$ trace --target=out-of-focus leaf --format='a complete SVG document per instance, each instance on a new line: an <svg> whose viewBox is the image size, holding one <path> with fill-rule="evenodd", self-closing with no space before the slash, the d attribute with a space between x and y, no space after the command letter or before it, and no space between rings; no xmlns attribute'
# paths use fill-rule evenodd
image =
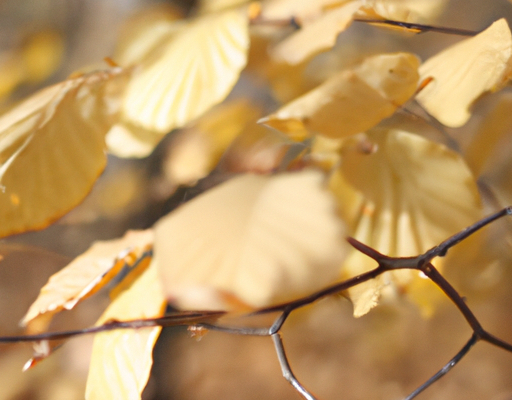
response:
<svg viewBox="0 0 512 400"><path fill-rule="evenodd" d="M296 173L289 173L273 176L242 175L211 189L160 220L155 227L155 254L161 273L167 298L186 308L214 309L240 307L240 302L250 307L258 307L289 300L316 290L336 280L346 251L343 222L336 216L334 200L324 186L324 175L318 171L306 170Z"/></svg>
<svg viewBox="0 0 512 400"><path fill-rule="evenodd" d="M50 278L48 282L41 290L39 295L22 320L22 325L26 327L29 332L33 333L45 331L53 316L60 311L72 309L81 301L90 296L106 285L112 279L126 266L131 267L151 245L153 240L153 230L128 232L123 238L114 240L94 243L88 250Z"/></svg>
<svg viewBox="0 0 512 400"><path fill-rule="evenodd" d="M205 177L213 169L228 146L239 135L249 122L254 122L261 113L258 109L247 101L239 99L213 108L188 128L175 135L164 165L164 171L168 179L174 184L183 184L190 185Z"/></svg>
<svg viewBox="0 0 512 400"><path fill-rule="evenodd" d="M44 30L35 33L25 40L26 42L21 51L22 60L23 62L21 66L24 70L25 80L32 83L39 83L50 77L57 69L60 66L64 52L64 39L61 34L53 30Z"/></svg>
<svg viewBox="0 0 512 400"><path fill-rule="evenodd" d="M289 134L294 135L306 130L321 134L333 138L340 138L364 131L374 126L383 119L393 114L398 106L404 103L415 93L417 85L419 61L416 56L408 53L397 53L380 55L368 58L360 65L354 69L344 71L329 79L321 85L283 107L273 114L259 121Z"/></svg>
<svg viewBox="0 0 512 400"><path fill-rule="evenodd" d="M374 18L377 16L386 19L407 22L417 22L415 23L430 21L434 20L443 10L447 4L446 0L364 0L364 6L361 10L362 13Z"/></svg>
<svg viewBox="0 0 512 400"><path fill-rule="evenodd" d="M249 23L248 11L244 8L200 17L183 26L179 32L173 34L171 39L160 44L150 55L130 82L124 98L123 110L125 118L136 125L162 133L167 133L174 128L182 126L200 115L225 98L238 79L240 72L246 63L249 44L248 24Z"/></svg>
<svg viewBox="0 0 512 400"><path fill-rule="evenodd" d="M464 157L475 176L479 177L487 168L496 168L496 159L492 157L498 149L505 143L512 128L512 93L508 92L502 92L496 95L500 97L496 101L492 103L492 109L483 116L475 136L470 141L468 146L464 151Z"/></svg>
<svg viewBox="0 0 512 400"><path fill-rule="evenodd" d="M433 81L418 94L417 99L423 107L443 124L452 127L460 127L467 122L471 114L469 108L479 96L488 91L495 91L501 89L511 75L512 35L505 19L500 19L492 24L489 28L476 36L460 42L448 48L427 60L420 68L421 79L432 77Z"/></svg>
<svg viewBox="0 0 512 400"><path fill-rule="evenodd" d="M331 48L335 45L338 34L343 31L349 26L353 19L354 15L363 4L358 0L343 2L317 2L311 7L310 12L314 10L321 15L311 20L298 18L302 24L301 29L280 42L271 50L272 57L277 61L284 62L295 65L300 63L323 51ZM264 8L263 17L282 14L282 12L265 11ZM331 6L324 9L318 7L316 3L331 3ZM297 17L297 14L289 13L286 18ZM290 7L292 12L295 7ZM305 5L309 2L303 2Z"/></svg>
<svg viewBox="0 0 512 400"><path fill-rule="evenodd" d="M247 172L261 174L270 173L279 169L287 156L289 150L295 143L279 132L255 124L247 127L231 144L223 155L216 169L221 172L228 173L240 173Z"/></svg>
<svg viewBox="0 0 512 400"><path fill-rule="evenodd" d="M152 353L154 345L161 331L161 327L152 327L137 329L124 329L99 333L95 336L92 355L87 382L85 399L90 400L100 400L119 399L138 400L147 382L152 364ZM112 303L98 321L98 325L105 324L112 320L127 320L159 317L163 315L166 304L158 275L157 267L153 261L145 272L134 282L132 286L120 294Z"/></svg>
<svg viewBox="0 0 512 400"><path fill-rule="evenodd" d="M126 21L120 32L113 58L115 62L124 67L132 66L144 62L154 49L163 42L170 41L175 33L179 32L185 23L179 20L182 16L178 9L167 4L158 4L158 5L144 9Z"/></svg>
<svg viewBox="0 0 512 400"><path fill-rule="evenodd" d="M164 136L163 134L136 126L128 121L124 119L113 126L107 134L105 139L109 153L122 158L144 158L151 154L154 149Z"/></svg>
<svg viewBox="0 0 512 400"><path fill-rule="evenodd" d="M358 147L345 149L342 156L341 168L331 182L331 187L337 195L342 213L348 221L351 236L379 251L390 256L414 256L422 253L479 218L481 214L480 201L476 183L467 166L459 155L441 145L404 131L394 130L388 131L376 130L368 134L368 139L376 145L371 153L358 151ZM406 289L416 273L406 270L388 273L370 282L359 285L348 293L354 302L354 315L359 316L369 311L376 304L382 287ZM356 275L376 266L374 262L360 253L354 251L344 264L343 271L348 276Z"/></svg>
<svg viewBox="0 0 512 400"><path fill-rule="evenodd" d="M9 111L0 118L0 232L0 237L29 230L42 228L61 216L82 201L105 166L105 135L117 118L121 92L126 82L126 73L117 68L72 78L42 90Z"/></svg>

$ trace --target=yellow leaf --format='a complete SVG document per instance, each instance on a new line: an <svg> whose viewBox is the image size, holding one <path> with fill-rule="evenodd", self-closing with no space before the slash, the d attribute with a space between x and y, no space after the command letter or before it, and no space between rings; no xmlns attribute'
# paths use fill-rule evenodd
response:
<svg viewBox="0 0 512 400"><path fill-rule="evenodd" d="M255 124L247 127L231 144L222 157L215 170L225 173L240 173L247 172L261 174L265 174L273 172L280 168L287 155L289 150L294 143L279 132Z"/></svg>
<svg viewBox="0 0 512 400"><path fill-rule="evenodd" d="M178 32L183 28L184 22L180 20L181 16L180 12L174 7L167 4L159 4L144 9L126 21L120 32L113 58L119 65L126 67L135 65L142 62L163 42L171 40L174 34Z"/></svg>
<svg viewBox="0 0 512 400"><path fill-rule="evenodd" d="M377 16L386 19L413 23L417 23L434 20L443 10L448 3L444 0L365 0L365 6L361 11L371 17Z"/></svg>
<svg viewBox="0 0 512 400"><path fill-rule="evenodd" d="M160 267L167 298L186 308L213 309L232 305L231 296L250 307L260 307L292 299L319 289L338 279L340 266L345 254L344 227L335 212L334 201L323 185L324 175L318 171L306 170L298 173L289 173L273 176L242 175L211 189L160 220L155 227L155 256ZM220 297L220 303L215 301Z"/></svg>
<svg viewBox="0 0 512 400"><path fill-rule="evenodd" d="M154 149L164 136L163 134L142 128L124 119L114 125L108 132L105 139L109 153L121 158L144 158L151 154Z"/></svg>
<svg viewBox="0 0 512 400"><path fill-rule="evenodd" d="M161 326L152 328L126 329L97 333L94 339L93 349L87 382L85 399L90 400L139 399L148 379L152 364L152 353L154 345L161 331ZM165 308L165 301L158 275L157 267L153 261L145 272L135 281L131 287L119 295L112 303L98 321L98 326L112 320L125 320L155 318L163 315Z"/></svg>
<svg viewBox="0 0 512 400"><path fill-rule="evenodd" d="M478 219L481 214L481 206L476 183L469 169L459 155L441 145L404 131L396 130L385 131L376 129L367 136L375 144L373 153L361 152L354 148L345 148L342 157L341 168L331 185L340 202L340 207L351 228L350 235L380 252L392 256L412 256L420 254ZM376 304L381 286L404 288L412 279L415 273L411 271L396 271L382 276L349 292L355 304L354 312L356 316L363 315ZM354 252L344 264L343 271L348 276L356 275L376 266L369 258Z"/></svg>
<svg viewBox="0 0 512 400"><path fill-rule="evenodd" d="M505 19L500 19L492 24L489 28L476 36L462 41L446 49L427 60L420 68L421 80L432 76L434 80L418 94L417 99L423 107L443 124L452 127L459 127L465 124L471 116L469 109L475 100L485 92L499 90L511 76L512 36Z"/></svg>
<svg viewBox="0 0 512 400"><path fill-rule="evenodd" d="M42 289L38 297L31 306L21 323L32 333L45 331L48 326L52 317L57 313L63 310L69 310L73 308L81 301L95 293L104 286L119 273L124 266L133 266L147 248L153 243L153 230L129 232L121 239L95 243L84 253L60 271L53 275Z"/></svg>
<svg viewBox="0 0 512 400"><path fill-rule="evenodd" d="M360 65L354 69L343 71L325 82L316 88L283 107L273 114L259 121L294 136L301 128L333 138L340 138L364 131L374 126L383 119L393 114L397 108L413 95L417 87L419 62L416 56L408 53L398 53L380 55L368 58Z"/></svg>
<svg viewBox="0 0 512 400"><path fill-rule="evenodd" d="M191 185L211 172L228 146L239 135L249 122L254 122L260 113L258 109L245 100L237 100L219 106L212 109L188 128L179 132L175 135L164 164L164 172L169 180L174 184L180 184Z"/></svg>
<svg viewBox="0 0 512 400"><path fill-rule="evenodd" d="M502 150L509 136L512 125L512 93L504 91L497 94L498 98L492 103L491 110L482 117L476 134L469 142L468 146L464 151L464 157L475 176L480 177L485 172L492 169L496 170L496 164L500 164L496 157L497 151ZM504 170L508 175L508 168L499 167Z"/></svg>
<svg viewBox="0 0 512 400"><path fill-rule="evenodd" d="M60 65L63 57L65 45L63 36L54 30L42 30L27 38L26 42L23 47L21 54L23 63L22 65L25 72L25 78L27 82L34 83L39 83L50 77L57 69Z"/></svg>
<svg viewBox="0 0 512 400"><path fill-rule="evenodd" d="M354 15L361 6L361 2L357 0L353 0L344 3L338 6L327 9L322 16L309 23L304 22L302 28L277 44L271 51L271 55L276 61L285 62L293 65L298 64L319 53L331 48L335 45L338 34L346 29L352 21ZM290 17L295 15L291 14Z"/></svg>
<svg viewBox="0 0 512 400"><path fill-rule="evenodd" d="M120 93L124 85L126 76L120 69L111 69L73 78L42 90L15 107L0 118L0 221L0 237L29 230L42 228L61 216L82 201L105 166L105 135L117 118Z"/></svg>
<svg viewBox="0 0 512 400"><path fill-rule="evenodd" d="M246 8L200 17L186 25L168 41L159 45L130 82L124 100L123 109L125 118L136 125L163 133L167 133L174 128L182 126L203 113L226 97L238 79L239 74L246 63L249 44L248 28L249 20Z"/></svg>

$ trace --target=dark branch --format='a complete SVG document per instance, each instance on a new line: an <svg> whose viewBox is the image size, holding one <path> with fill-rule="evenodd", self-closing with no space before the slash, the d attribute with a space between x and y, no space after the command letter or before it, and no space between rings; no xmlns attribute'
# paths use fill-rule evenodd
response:
<svg viewBox="0 0 512 400"><path fill-rule="evenodd" d="M404 399L406 400L410 400L414 398L435 382L445 375L462 359L477 342L479 339L477 335L473 334L470 339L460 351L440 370L433 376L424 383Z"/></svg>
<svg viewBox="0 0 512 400"><path fill-rule="evenodd" d="M425 25L421 24L404 22L400 21L384 19L369 19L357 18L353 21L372 24L393 26L402 28L419 33L432 32L455 35L464 36L474 36L481 32L456 28L446 27Z"/></svg>

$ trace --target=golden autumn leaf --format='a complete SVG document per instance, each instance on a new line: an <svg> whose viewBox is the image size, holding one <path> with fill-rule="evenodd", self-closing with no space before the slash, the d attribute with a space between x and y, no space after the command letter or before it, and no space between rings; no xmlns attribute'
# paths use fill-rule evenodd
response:
<svg viewBox="0 0 512 400"><path fill-rule="evenodd" d="M42 289L38 297L28 310L21 323L30 333L41 332L46 330L53 316L60 311L72 309L80 302L93 294L103 287L110 281L126 266L131 267L153 243L153 230L130 231L123 238L109 241L97 242L91 246L88 250L50 278L48 282Z"/></svg>
<svg viewBox="0 0 512 400"><path fill-rule="evenodd" d="M315 5L310 7L316 9L314 14L321 14L314 18L300 18L300 12L298 17L302 25L301 29L281 41L272 48L271 55L274 60L294 65L301 63L319 53L329 49L335 45L337 36L349 26L353 19L354 15L362 5L361 1L355 0L344 2L321 2L319 3L330 3L331 7L327 7L328 4L325 4L325 10ZM265 13L265 7L262 15L268 17L277 14L282 14L267 10ZM296 13L289 13L286 18L297 17ZM292 12L295 7L289 7ZM303 2L308 9L307 2ZM310 8L308 12L313 12Z"/></svg>
<svg viewBox="0 0 512 400"><path fill-rule="evenodd" d="M404 103L415 93L417 85L419 61L415 55L408 53L396 53L379 55L368 58L360 65L353 69L342 71L308 93L285 105L274 113L258 121L294 136L306 130L312 132L321 134L331 138L340 138L364 131L374 126L383 119L393 114L398 107Z"/></svg>
<svg viewBox="0 0 512 400"><path fill-rule="evenodd" d="M123 109L124 118L135 125L164 134L176 127L181 127L224 99L237 81L240 73L246 63L249 44L248 24L249 20L246 8L242 8L199 17L182 27L179 32L173 34L170 40L162 42L151 53L130 81L124 98Z"/></svg>
<svg viewBox="0 0 512 400"><path fill-rule="evenodd" d="M382 253L391 256L414 256L422 253L481 217L481 206L476 183L469 169L458 154L441 145L405 131L376 129L368 134L368 138L374 145L374 152L360 152L357 146L345 148L342 154L341 168L331 181L331 188L337 195L342 213L348 222L351 236ZM408 270L387 273L376 279L358 286L348 293L354 302L354 315L359 316L365 314L376 304L382 287L406 287L416 274ZM343 265L344 274L348 276L356 275L376 266L371 259L354 250Z"/></svg>
<svg viewBox="0 0 512 400"><path fill-rule="evenodd" d="M114 52L113 58L116 63L124 67L133 66L144 62L161 43L172 39L173 35L182 29L185 22L180 19L182 16L178 9L167 4L159 4L144 9L134 15L125 22L120 31L119 40L116 44L116 48Z"/></svg>
<svg viewBox="0 0 512 400"><path fill-rule="evenodd" d="M386 19L407 22L419 22L432 21L443 11L447 4L446 0L365 0L361 13L373 17L377 16Z"/></svg>
<svg viewBox="0 0 512 400"><path fill-rule="evenodd" d="M471 116L470 107L477 98L487 91L495 91L501 89L510 77L511 72L512 42L512 36L508 25L505 19L499 19L484 31L474 37L462 41L446 49L427 60L420 68L421 79L432 77L433 81L420 92L417 97L419 103L432 115L445 125L451 127L459 127L465 124Z"/></svg>
<svg viewBox="0 0 512 400"><path fill-rule="evenodd" d="M187 128L177 133L173 138L163 167L166 177L174 184L181 184L190 185L205 177L216 165L227 148L243 130L249 122L254 122L261 113L259 109L244 99L238 99L215 107L208 112Z"/></svg>
<svg viewBox="0 0 512 400"><path fill-rule="evenodd" d="M469 166L476 177L480 177L484 173L490 169L496 168L496 164L498 161L495 157L498 150L502 149L507 141L507 137L512 126L512 114L510 111L512 108L512 93L503 91L497 94L498 97L493 101L491 110L481 118L476 134L472 138L463 152L464 157Z"/></svg>
<svg viewBox="0 0 512 400"><path fill-rule="evenodd" d="M85 399L90 400L139 399L148 379L152 364L152 353L154 345L161 331L161 327L153 327L137 329L122 329L95 334L93 349L87 382ZM126 290L117 297L98 320L97 325L101 325L113 320L127 320L153 318L163 316L166 304L158 275L157 267L153 261L143 274Z"/></svg>
<svg viewBox="0 0 512 400"><path fill-rule="evenodd" d="M251 307L260 307L292 299L321 288L337 279L346 248L343 224L336 214L334 200L324 186L324 174L314 170L305 170L297 173L286 173L275 176L242 175L220 185L197 197L160 220L155 227L155 257L161 270L166 296L181 307L201 309L214 309L220 307L237 307L241 304Z"/></svg>
<svg viewBox="0 0 512 400"><path fill-rule="evenodd" d="M13 108L0 118L0 220L0 237L33 229L43 228L76 206L87 194L106 164L105 149L105 135L115 121L119 110L119 99L125 83L126 73L117 68L105 71L100 71L70 79L42 90Z"/></svg>

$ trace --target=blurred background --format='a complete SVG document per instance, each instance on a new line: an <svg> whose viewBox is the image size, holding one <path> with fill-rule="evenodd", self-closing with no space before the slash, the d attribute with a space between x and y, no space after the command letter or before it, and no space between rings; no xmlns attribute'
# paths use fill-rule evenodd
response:
<svg viewBox="0 0 512 400"><path fill-rule="evenodd" d="M441 368L469 339L471 331L453 305L441 299L432 317L424 318L417 306L402 297L385 302L361 319L353 319L351 304L341 296L322 301L294 315L282 331L292 367L298 378L321 399L401 399ZM109 156L107 169L83 204L48 229L0 240L0 335L21 334L18 323L49 277L89 247L93 241L119 237L127 230L146 228L182 201L187 194L187 188L176 187L166 178L163 167L171 140L165 139L152 155L143 160L124 160ZM63 80L74 71L103 62L103 58L112 55L121 28L128 18L144 8L164 3L148 0L0 0L0 111L42 87ZM143 399L297 399L298 395L282 377L270 338L249 338L210 332L198 342L181 329L166 329L157 345L154 369ZM478 247L469 240L448 256L446 277L462 294L488 331L512 342L512 224L511 220L497 222L481 236ZM92 340L91 336L72 340L34 369L21 374L21 368L32 354L30 345L0 345L0 400L83 399ZM417 398L512 400L512 354L480 342L449 375L434 385ZM401 50L415 52L424 60L460 37L439 34L403 35L356 23L341 35L335 49L316 59L310 68L323 64L335 69L348 65L355 55ZM512 22L512 5L509 1L451 0L435 24L478 31L502 16ZM486 213L512 203L510 152L512 135L505 135L492 164L482 179L497 189L494 195L486 197ZM79 328L93 324L108 302L106 295L102 292L72 312L66 313L54 323L53 329ZM470 145L485 117L501 97L487 96L477 104L475 115L467 126L449 132L463 148ZM251 71L247 71L235 91L252 96ZM188 15L196 5L193 1L166 2ZM504 131L512 133L512 121L505 121ZM269 101L276 101L267 87ZM504 96L510 96L510 89L504 89Z"/></svg>

